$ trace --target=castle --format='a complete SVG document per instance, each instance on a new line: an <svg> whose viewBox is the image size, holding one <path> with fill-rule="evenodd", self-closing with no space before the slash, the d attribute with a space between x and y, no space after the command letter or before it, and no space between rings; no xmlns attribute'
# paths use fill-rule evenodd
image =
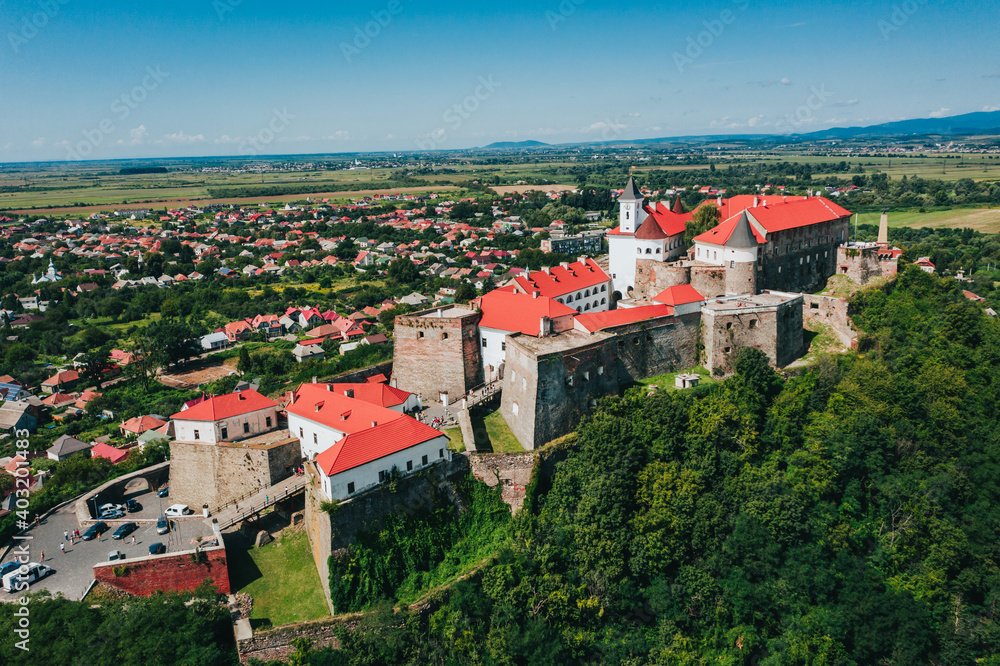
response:
<svg viewBox="0 0 1000 666"><path fill-rule="evenodd" d="M640 380L701 365L718 374L731 373L736 350L748 346L762 350L774 367L785 367L804 354L804 319L817 316L818 298L802 294L823 286L833 274L847 274L863 284L873 277L894 273L899 252L884 242L865 247L847 244L851 212L822 197L742 196L705 202L718 210L720 223L685 243L685 234L694 214L679 206L646 205L632 178L619 197L620 224L607 234L610 249L607 273L591 258L550 268L514 280L465 306L448 305L396 318L394 381L399 388L447 404L492 381L502 384L501 414L522 445L530 450L569 432L602 396L614 395ZM824 317L847 311L823 304Z"/></svg>

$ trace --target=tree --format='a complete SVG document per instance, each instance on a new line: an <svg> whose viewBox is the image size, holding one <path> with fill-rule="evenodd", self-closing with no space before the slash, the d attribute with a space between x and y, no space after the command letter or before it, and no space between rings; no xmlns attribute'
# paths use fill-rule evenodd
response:
<svg viewBox="0 0 1000 666"><path fill-rule="evenodd" d="M469 302L471 299L476 298L477 294L473 285L467 282L462 282L457 289L455 295L455 302L464 304Z"/></svg>
<svg viewBox="0 0 1000 666"><path fill-rule="evenodd" d="M240 348L239 358L237 366L237 370L242 374L245 374L251 371L252 367L252 361L248 350L246 346Z"/></svg>
<svg viewBox="0 0 1000 666"><path fill-rule="evenodd" d="M712 204L706 204L699 207L694 213L692 219L686 223L685 238L685 243L690 244L695 237L716 226L719 222L721 217L721 210Z"/></svg>
<svg viewBox="0 0 1000 666"><path fill-rule="evenodd" d="M407 257L399 257L388 265L388 276L402 284L411 284L421 279L418 267Z"/></svg>

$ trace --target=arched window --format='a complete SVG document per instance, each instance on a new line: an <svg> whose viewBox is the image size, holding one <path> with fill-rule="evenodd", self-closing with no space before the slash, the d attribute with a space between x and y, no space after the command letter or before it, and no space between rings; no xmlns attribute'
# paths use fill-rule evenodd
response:
<svg viewBox="0 0 1000 666"><path fill-rule="evenodd" d="M661 254L662 252L661 248L656 248L656 254Z"/></svg>
<svg viewBox="0 0 1000 666"><path fill-rule="evenodd" d="M607 303L607 299L606 298L602 298L601 301L601 305L605 305Z"/></svg>
<svg viewBox="0 0 1000 666"><path fill-rule="evenodd" d="M606 285L602 285L601 290L602 294L603 293L607 291L607 285L605 284Z"/></svg>
<svg viewBox="0 0 1000 666"><path fill-rule="evenodd" d="M584 296L589 298L591 294L589 289L588 288L585 292Z"/></svg>
<svg viewBox="0 0 1000 666"><path fill-rule="evenodd" d="M574 300L578 301L581 300L582 296L580 293L578 293L576 295L576 299Z"/></svg>
<svg viewBox="0 0 1000 666"><path fill-rule="evenodd" d="M652 254L651 249L646 247L645 254L648 254L646 255Z"/></svg>
<svg viewBox="0 0 1000 666"><path fill-rule="evenodd" d="M590 304L589 303L584 306L584 310L585 312L590 310L591 308Z"/></svg>
<svg viewBox="0 0 1000 666"><path fill-rule="evenodd" d="M642 250L641 248L637 248L637 254L642 254Z"/></svg>

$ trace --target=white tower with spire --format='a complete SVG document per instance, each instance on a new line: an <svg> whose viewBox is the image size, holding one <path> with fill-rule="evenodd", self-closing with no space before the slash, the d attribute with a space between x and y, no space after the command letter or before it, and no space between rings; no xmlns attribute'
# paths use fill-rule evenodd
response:
<svg viewBox="0 0 1000 666"><path fill-rule="evenodd" d="M634 178L630 177L627 185L619 199L620 211L620 224L619 228L622 233L630 234L634 234L645 219L645 212L643 208L644 197L638 191L635 186Z"/></svg>

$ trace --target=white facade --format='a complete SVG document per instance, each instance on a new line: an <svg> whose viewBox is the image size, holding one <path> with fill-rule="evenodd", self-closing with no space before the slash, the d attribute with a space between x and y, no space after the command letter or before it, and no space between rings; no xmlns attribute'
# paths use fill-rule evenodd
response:
<svg viewBox="0 0 1000 666"><path fill-rule="evenodd" d="M733 248L700 242L696 242L694 260L718 266L730 266L735 263L753 263L757 261L757 248Z"/></svg>
<svg viewBox="0 0 1000 666"><path fill-rule="evenodd" d="M584 289L571 292L554 298L558 302L564 304L580 313L587 312L599 312L611 310L612 281L607 281Z"/></svg>
<svg viewBox="0 0 1000 666"><path fill-rule="evenodd" d="M505 362L506 352L506 338L511 332L479 326L481 356L484 372L485 381L490 382L498 379L501 365Z"/></svg>
<svg viewBox="0 0 1000 666"><path fill-rule="evenodd" d="M343 500L376 486L385 481L394 466L403 475L417 472L439 462L450 461L452 456L451 452L448 448L449 439L443 435L426 442L408 448L404 450L329 477L320 469L323 491L332 500Z"/></svg>
<svg viewBox="0 0 1000 666"><path fill-rule="evenodd" d="M209 443L230 442L251 437L274 430L277 426L277 406L263 409L217 421L201 421L178 419L173 419L175 430L175 440L183 442L204 442Z"/></svg>
<svg viewBox="0 0 1000 666"><path fill-rule="evenodd" d="M291 436L299 438L302 456L307 459L313 460L322 452L328 449L345 436L346 433L289 412L288 417L288 426Z"/></svg>
<svg viewBox="0 0 1000 666"><path fill-rule="evenodd" d="M645 220L646 214L643 208L643 198L632 200L620 199L620 230L625 233L633 234Z"/></svg>

